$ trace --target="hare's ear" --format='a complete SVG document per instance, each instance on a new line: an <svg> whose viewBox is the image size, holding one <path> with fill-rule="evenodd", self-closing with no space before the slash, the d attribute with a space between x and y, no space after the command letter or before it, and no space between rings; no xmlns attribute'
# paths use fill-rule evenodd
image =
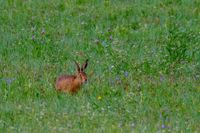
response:
<svg viewBox="0 0 200 133"><path fill-rule="evenodd" d="M81 70L79 64L75 61L74 61L77 67L77 71L80 72Z"/></svg>
<svg viewBox="0 0 200 133"><path fill-rule="evenodd" d="M82 71L86 69L88 64L88 58L82 66L81 69Z"/></svg>

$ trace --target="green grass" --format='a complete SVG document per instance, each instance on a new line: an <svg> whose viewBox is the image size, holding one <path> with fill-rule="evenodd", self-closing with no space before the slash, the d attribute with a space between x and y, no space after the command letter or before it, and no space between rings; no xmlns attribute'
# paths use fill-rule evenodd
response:
<svg viewBox="0 0 200 133"><path fill-rule="evenodd" d="M200 132L200 41L200 2L197 0L168 0L164 1L152 0L150 1L130 0L46 0L42 1L38 0L31 1L13 0L0 0L0 120L0 132L56 132L97 132L107 133L134 132L161 133L170 132L196 133ZM61 94L55 91L54 84L56 76L65 73L73 74L75 71L75 65L73 60L83 63L88 57L89 63L87 71L89 82L83 86L77 95Z"/></svg>

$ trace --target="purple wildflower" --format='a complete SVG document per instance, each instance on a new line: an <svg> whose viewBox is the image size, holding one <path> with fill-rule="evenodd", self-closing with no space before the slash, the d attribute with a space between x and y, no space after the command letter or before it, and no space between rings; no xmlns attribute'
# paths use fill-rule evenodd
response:
<svg viewBox="0 0 200 133"><path fill-rule="evenodd" d="M120 77L118 76L116 76L116 80L119 81L120 79Z"/></svg>
<svg viewBox="0 0 200 133"><path fill-rule="evenodd" d="M113 38L111 34L109 38L111 41Z"/></svg>
<svg viewBox="0 0 200 133"><path fill-rule="evenodd" d="M4 79L9 86L16 78L7 78L5 79Z"/></svg>
<svg viewBox="0 0 200 133"><path fill-rule="evenodd" d="M6 82L9 86L11 84L12 80L10 79L6 79Z"/></svg>
<svg viewBox="0 0 200 133"><path fill-rule="evenodd" d="M121 84L121 80L119 76L116 76L116 80L117 84Z"/></svg>
<svg viewBox="0 0 200 133"><path fill-rule="evenodd" d="M35 35L33 35L32 38L33 42L35 39Z"/></svg>
<svg viewBox="0 0 200 133"><path fill-rule="evenodd" d="M161 126L162 129L165 129L166 127L163 123Z"/></svg>
<svg viewBox="0 0 200 133"><path fill-rule="evenodd" d="M126 70L124 73L125 77L128 77L129 74Z"/></svg>
<svg viewBox="0 0 200 133"><path fill-rule="evenodd" d="M162 82L164 80L164 76L162 74L160 77L160 81Z"/></svg>

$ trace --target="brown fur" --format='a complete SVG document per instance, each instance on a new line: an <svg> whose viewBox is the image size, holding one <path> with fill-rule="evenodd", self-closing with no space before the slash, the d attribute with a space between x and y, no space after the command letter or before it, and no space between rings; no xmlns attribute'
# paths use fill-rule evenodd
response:
<svg viewBox="0 0 200 133"><path fill-rule="evenodd" d="M77 66L77 74L75 75L63 75L58 77L55 84L56 90L61 92L74 93L78 92L79 88L80 90L81 85L87 81L87 76L85 72L83 71L85 70L87 66L88 60L86 60L86 62L82 65L81 69L79 65L77 65L79 64L75 62Z"/></svg>

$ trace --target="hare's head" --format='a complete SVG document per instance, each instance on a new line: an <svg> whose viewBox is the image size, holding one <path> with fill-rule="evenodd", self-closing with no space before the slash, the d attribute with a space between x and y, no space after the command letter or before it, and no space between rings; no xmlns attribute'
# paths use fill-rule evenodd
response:
<svg viewBox="0 0 200 133"><path fill-rule="evenodd" d="M77 68L77 75L76 73L77 78L81 83L85 83L87 80L87 76L85 72L85 70L87 67L88 63L88 59L87 59L84 64L80 67L78 63L76 62L75 61Z"/></svg>

